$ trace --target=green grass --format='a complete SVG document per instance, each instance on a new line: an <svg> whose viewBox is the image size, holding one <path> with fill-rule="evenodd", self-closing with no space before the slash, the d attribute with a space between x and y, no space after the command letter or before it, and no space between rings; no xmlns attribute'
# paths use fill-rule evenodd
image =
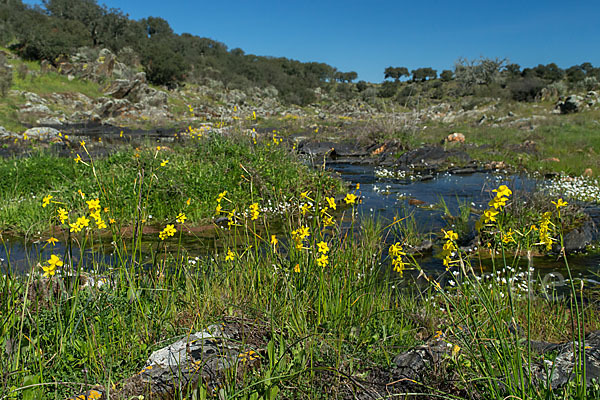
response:
<svg viewBox="0 0 600 400"><path fill-rule="evenodd" d="M8 351L0 360L0 395L21 398L63 398L76 393L83 383L100 384L118 391L122 380L140 371L150 353L175 339L222 320L224 316L265 322L270 332L258 367L241 376L226 378L221 392L225 398L256 399L280 398L323 399L348 396L362 387L375 388L375 371L391 371L393 356L436 334L444 339L453 351L443 358L435 372L421 378L411 391L446 398L468 398L503 399L514 396L530 399L595 398L596 393L585 393L577 369L573 385L554 391L532 383L523 371L526 365L542 359L528 349L525 339L568 341L600 325L595 305L549 301L544 298L527 296L517 287L529 281L503 265L516 266L518 262L505 259L500 243L494 261L501 276L492 271L492 280L478 281L477 262L459 253L454 253L451 278L457 282L437 291L436 275L423 271L425 277L412 282L421 270L416 260L400 255L405 265L402 273L392 271L390 250L381 239L395 237L402 240L395 226L384 226L376 221L363 222L361 230L343 229L339 223L325 227L327 183L322 180L314 184L307 196L294 192L289 201L298 205L311 201L313 205L304 216L297 207L290 209L276 225L262 211L256 220L238 215L230 229L218 230L220 250L200 259L189 258L183 241L169 250L158 240L149 266L141 268L136 246L112 231L113 248L121 260L107 269L111 283L100 287L81 288L76 282L83 273L65 263L51 279L40 278L41 265L33 265L28 276L1 275L0 280L0 341ZM104 239L94 227L77 234L61 233L58 240L78 247ZM234 196L238 183L234 180L220 185L229 192L220 201L225 212L242 209L247 203L245 196ZM342 218L353 226L359 224L354 206L347 207ZM193 393L177 392L175 398L206 398L202 387ZM321 266L320 242L328 243L327 262ZM106 180L109 169L97 175L97 184L109 186ZM243 187L247 197L262 203L248 185ZM518 325L524 333L519 336L511 333L506 327ZM308 235L301 237L293 233L305 228ZM272 233L280 240L277 245L270 244ZM531 288L535 294L540 286L533 282ZM141 205L146 208L151 200L144 198ZM108 266L94 265L96 272ZM577 299L573 288L568 298ZM186 226L175 224L179 233ZM163 178L157 172L156 184ZM66 262L65 254L56 254Z"/></svg>
<svg viewBox="0 0 600 400"><path fill-rule="evenodd" d="M154 146L138 150L121 149L106 157L90 161L83 148L75 149L72 158L59 157L47 152L39 152L25 158L0 159L0 230L23 233L45 229L50 221L56 220L56 211L60 206L71 211L73 216L87 208L85 201L99 197L104 207L109 207L111 217L129 226L139 217L154 225L173 221L178 212L185 211L191 223L209 222L215 211L217 194L228 188L230 198L245 208L254 201L269 202L274 206L288 202L291 197L323 180L333 192L339 189L339 183L297 162L283 146L274 146L269 142L254 144L246 137L223 138L219 136L204 137L183 145L164 146L159 152ZM54 196L49 207L41 208L42 200L47 195ZM79 153L87 163L77 163L73 160ZM146 206L138 212L137 204L141 198ZM78 190L86 195L84 200ZM94 175L99 177L100 187ZM165 166L160 165L167 159Z"/></svg>

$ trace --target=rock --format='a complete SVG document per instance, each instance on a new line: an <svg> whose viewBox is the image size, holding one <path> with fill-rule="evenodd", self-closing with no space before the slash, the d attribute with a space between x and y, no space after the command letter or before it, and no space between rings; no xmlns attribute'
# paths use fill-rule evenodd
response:
<svg viewBox="0 0 600 400"><path fill-rule="evenodd" d="M401 155L394 161L396 165L402 169L426 169L431 171L439 169L443 164L449 164L449 158L451 158L465 162L469 162L471 159L467 153L463 151L454 149L450 150L446 150L440 146L424 146L420 148L408 151Z"/></svg>
<svg viewBox="0 0 600 400"><path fill-rule="evenodd" d="M556 106L560 110L561 114L575 113L580 111L583 104L584 99L580 96L574 94L569 96L563 101L559 101Z"/></svg>
<svg viewBox="0 0 600 400"><path fill-rule="evenodd" d="M533 365L531 371L536 381L541 385L548 385L553 389L560 389L575 378L574 373L574 369L577 358L573 351L577 344L571 342L560 345L549 344L544 347L538 346L542 353L549 351L558 351L559 353L553 361L548 360L544 360ZM592 384L592 381L600 379L600 331L594 331L587 335L585 339L585 359L586 373L585 380L588 385Z"/></svg>
<svg viewBox="0 0 600 400"><path fill-rule="evenodd" d="M144 83L136 79L132 80L121 79L117 79L111 83L108 87L103 90L103 93L116 99L122 99L126 97L133 91L135 87Z"/></svg>
<svg viewBox="0 0 600 400"><path fill-rule="evenodd" d="M59 133L60 133L57 129L49 127L38 127L34 128L30 128L23 133L24 137L26 135L29 139L46 140L50 141L59 138Z"/></svg>
<svg viewBox="0 0 600 400"><path fill-rule="evenodd" d="M451 134L446 137L445 142L456 142L463 143L465 142L465 138L464 134L456 132Z"/></svg>
<svg viewBox="0 0 600 400"><path fill-rule="evenodd" d="M131 103L126 99L118 99L100 98L94 108L94 113L98 115L102 118L106 118L118 116L122 114L131 109Z"/></svg>
<svg viewBox="0 0 600 400"><path fill-rule="evenodd" d="M49 114L53 112L45 105L41 104L32 104L28 101L20 110L21 114L25 113L38 114Z"/></svg>
<svg viewBox="0 0 600 400"><path fill-rule="evenodd" d="M0 139L4 139L11 138L14 136L14 133L7 130L2 126L0 126Z"/></svg>
<svg viewBox="0 0 600 400"><path fill-rule="evenodd" d="M414 348L397 355L393 360L394 366L392 370L393 376L398 379L409 379L407 380L422 382L424 377L429 370L433 369L441 364L442 360L451 353L451 345L443 340L435 340L431 342Z"/></svg>
<svg viewBox="0 0 600 400"><path fill-rule="evenodd" d="M176 391L189 389L197 386L200 382L206 385L211 394L221 386L232 369L238 370L232 374L243 374L245 370L259 364L261 357L257 349L249 343L264 345L266 331L261 327L243 322L234 321L209 326L206 330L186 336L170 345L156 351L151 354L142 370L122 383L120 389L112 388L110 398L123 399L147 397L153 399L173 399ZM99 387L93 390L105 397L106 391ZM88 398L75 396L70 399ZM261 337L250 337L257 334ZM94 397L99 400L104 397Z"/></svg>
<svg viewBox="0 0 600 400"><path fill-rule="evenodd" d="M596 225L591 218L588 218L582 225L566 233L563 238L563 243L565 251L568 253L580 252L585 250L587 246L591 244L594 238L594 235L597 231ZM556 252L560 252L560 244L555 245L553 250Z"/></svg>

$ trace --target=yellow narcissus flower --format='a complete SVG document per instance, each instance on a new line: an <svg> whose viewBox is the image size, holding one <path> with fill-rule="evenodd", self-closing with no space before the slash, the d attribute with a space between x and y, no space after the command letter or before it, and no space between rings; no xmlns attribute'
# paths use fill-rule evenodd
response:
<svg viewBox="0 0 600 400"><path fill-rule="evenodd" d="M187 216L183 213L181 212L177 215L176 220L177 222L181 224L183 224L187 218Z"/></svg>
<svg viewBox="0 0 600 400"><path fill-rule="evenodd" d="M159 237L161 240L165 240L167 237L172 236L176 233L176 230L173 224L169 224L159 233Z"/></svg>
<svg viewBox="0 0 600 400"><path fill-rule="evenodd" d="M55 275L57 266L58 267L62 267L63 263L60 259L60 258L55 255L51 255L50 259L47 260L48 265L42 266L42 268L44 272L44 277L52 276Z"/></svg>
<svg viewBox="0 0 600 400"><path fill-rule="evenodd" d="M68 212L64 208L60 207L57 212L58 212L58 217L60 221L61 225L62 223L63 225L68 218Z"/></svg>
<svg viewBox="0 0 600 400"><path fill-rule="evenodd" d="M497 196L488 203L488 206L497 209L505 206L508 199L507 197L499 197Z"/></svg>
<svg viewBox="0 0 600 400"><path fill-rule="evenodd" d="M554 204L557 210L558 208L564 207L568 205L568 203L562 200L564 199L560 198L556 202L552 201L552 204Z"/></svg>
<svg viewBox="0 0 600 400"><path fill-rule="evenodd" d="M355 204L355 202L357 198L357 196L351 193L348 193L344 199L344 200L346 203L347 204Z"/></svg>
<svg viewBox="0 0 600 400"><path fill-rule="evenodd" d="M85 227L89 226L89 222L91 221L84 216L77 218L77 225L78 223L81 227Z"/></svg>
<svg viewBox="0 0 600 400"><path fill-rule="evenodd" d="M218 202L222 202L221 201L227 194L228 193L226 189L225 191L221 192L218 196L216 201Z"/></svg>
<svg viewBox="0 0 600 400"><path fill-rule="evenodd" d="M321 255L317 260L317 262L318 266L323 267L327 266L329 262L328 260L328 256L325 254L321 254Z"/></svg>
<svg viewBox="0 0 600 400"><path fill-rule="evenodd" d="M87 201L86 202L89 208L89 210L100 210L100 203L98 198L96 199L94 199Z"/></svg>
<svg viewBox="0 0 600 400"><path fill-rule="evenodd" d="M169 162L169 160L165 159L164 161L163 159L160 165L162 167L166 166Z"/></svg>
<svg viewBox="0 0 600 400"><path fill-rule="evenodd" d="M494 189L493 192L496 193L496 197L509 197L512 193L512 191L505 185L500 185L498 189Z"/></svg>
<svg viewBox="0 0 600 400"><path fill-rule="evenodd" d="M235 253L228 249L227 254L225 258L225 261L233 261L235 257Z"/></svg>
<svg viewBox="0 0 600 400"><path fill-rule="evenodd" d="M449 230L447 231L443 231L444 233L444 239L455 241L458 239L458 234L452 231L453 230Z"/></svg>
<svg viewBox="0 0 600 400"><path fill-rule="evenodd" d="M317 244L318 250L318 252L325 254L329 252L329 248L326 242L322 241Z"/></svg>
<svg viewBox="0 0 600 400"><path fill-rule="evenodd" d="M278 244L278 240L276 236L277 235L271 235L271 242L270 240L271 245L276 246Z"/></svg>
<svg viewBox="0 0 600 400"><path fill-rule="evenodd" d="M336 203L334 198L332 197L326 197L326 200L328 204L331 209L336 210Z"/></svg>
<svg viewBox="0 0 600 400"><path fill-rule="evenodd" d="M402 247L400 243L398 242L389 247L389 254L393 256L394 257L403 256L401 255L406 255L406 253L402 252Z"/></svg>
<svg viewBox="0 0 600 400"><path fill-rule="evenodd" d="M46 242L53 245L54 246L58 241L59 240L53 237L51 237L45 241L48 241Z"/></svg>
<svg viewBox="0 0 600 400"><path fill-rule="evenodd" d="M484 212L484 223L488 223L496 221L496 217L495 217L498 213L498 212L492 209L489 209Z"/></svg>
<svg viewBox="0 0 600 400"><path fill-rule="evenodd" d="M250 205L250 210L251 220L257 220L259 216L259 212L258 207L259 209L258 203L254 203Z"/></svg>
<svg viewBox="0 0 600 400"><path fill-rule="evenodd" d="M43 198L43 200L42 207L45 208L50 202L50 201L53 197L52 195L48 195Z"/></svg>
<svg viewBox="0 0 600 400"><path fill-rule="evenodd" d="M77 164L78 163L82 161L82 159L80 155L78 153L76 158L74 158L74 160Z"/></svg>

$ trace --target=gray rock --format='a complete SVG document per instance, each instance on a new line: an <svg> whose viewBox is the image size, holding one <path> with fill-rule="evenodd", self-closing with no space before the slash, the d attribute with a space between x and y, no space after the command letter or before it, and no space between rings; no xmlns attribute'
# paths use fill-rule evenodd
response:
<svg viewBox="0 0 600 400"><path fill-rule="evenodd" d="M36 128L31 128L25 131L24 135L31 139L42 140L52 140L58 138L58 134L60 133L57 129L49 127L34 127Z"/></svg>
<svg viewBox="0 0 600 400"><path fill-rule="evenodd" d="M254 366L260 363L260 355L248 345L246 326L235 322L208 326L206 330L192 334L152 353L141 371L123 382L121 391L111 391L111 398L120 399L128 399L140 396L155 399L172 399L177 391L195 387L201 382L206 385L211 394L223 384L226 372L232 369L243 370ZM104 399L106 391L99 387L94 390L102 396L94 398ZM88 398L74 396L69 399Z"/></svg>
<svg viewBox="0 0 600 400"><path fill-rule="evenodd" d="M583 101L584 100L581 96L573 94L573 95L568 96L565 100L558 103L557 107L563 115L564 114L579 112L584 104Z"/></svg>
<svg viewBox="0 0 600 400"><path fill-rule="evenodd" d="M578 347L577 343L571 342L560 345L553 345L547 346L548 351L553 351L560 350L554 361L544 360L533 365L531 373L536 380L540 385L545 385L549 384L552 389L558 389L564 386L575 378L575 367L577 358L574 352L574 347ZM600 379L600 331L594 331L587 335L585 339L585 351L586 384L590 385L592 381ZM547 352L544 348L542 353Z"/></svg>
<svg viewBox="0 0 600 400"><path fill-rule="evenodd" d="M2 139L9 138L14 136L14 133L11 132L7 130L2 126L0 126L0 139Z"/></svg>
<svg viewBox="0 0 600 400"><path fill-rule="evenodd" d="M392 375L397 379L407 379L411 381L422 381L424 376L433 369L440 365L445 356L450 355L452 345L442 340L438 340L413 348L398 355L393 360L394 366L392 370Z"/></svg>

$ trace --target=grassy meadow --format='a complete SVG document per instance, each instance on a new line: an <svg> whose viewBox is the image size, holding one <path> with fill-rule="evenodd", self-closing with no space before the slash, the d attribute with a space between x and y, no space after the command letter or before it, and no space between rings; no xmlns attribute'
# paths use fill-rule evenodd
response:
<svg viewBox="0 0 600 400"><path fill-rule="evenodd" d="M69 159L46 152L0 161L0 220L4 246L9 235L18 234L53 247L56 241L68 247L88 248L91 243L105 242L118 261L110 265L78 265L68 251L56 251L51 257L38 260L24 276L7 271L0 277L0 399L62 399L100 385L110 398L117 398L123 380L140 371L151 352L213 323L233 318L258 324L255 341L261 345L258 363L241 376L229 376L214 394L204 387L183 388L174 394L176 399L228 398L233 399L310 399L353 398L361 393L378 393L379 398L516 399L595 399L600 393L598 385L584 385L585 365L576 361L572 383L558 389L534 378L529 367L543 358L528 345L529 340L561 341L578 340L574 352L580 361L584 350L583 335L600 325L596 305L582 295L583 283L570 278L566 292L549 291L530 270L516 267L527 255L561 242L562 213L569 206L557 197L536 220L536 227L514 222L507 209L514 200L509 188L499 186L477 225L489 244L484 250L493 263L491 274L480 271L478 257L469 257L458 250L456 233L450 229L438 233L443 248L438 256L447 270L439 277L420 269L419 260L405 249L412 232L398 228L408 221L359 221L360 186L349 189L322 171L308 168L274 138L258 140L242 135L227 137L203 135L182 146L175 145L115 151L105 157L94 157L83 142ZM448 351L433 371L417 382L394 379L394 356L433 338L445 341ZM213 253L199 258L185 249L196 226L211 225L220 244ZM141 243L149 238L157 244L150 251L151 261L142 260Z"/></svg>

